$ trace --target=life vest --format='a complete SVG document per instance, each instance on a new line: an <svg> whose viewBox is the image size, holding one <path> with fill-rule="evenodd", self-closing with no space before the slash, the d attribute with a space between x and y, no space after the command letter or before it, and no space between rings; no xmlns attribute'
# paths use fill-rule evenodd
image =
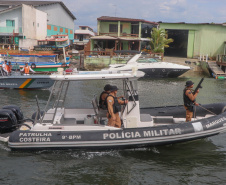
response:
<svg viewBox="0 0 226 185"><path fill-rule="evenodd" d="M107 98L110 96L114 98L113 110L114 114L121 111L121 106L118 101L117 97L115 97L109 94L106 98L105 100L106 106L108 105L107 102ZM108 110L108 107L107 108Z"/></svg>
<svg viewBox="0 0 226 185"><path fill-rule="evenodd" d="M190 100L190 98L185 94L187 90L190 90L191 92L193 91L187 88L184 89L183 97L184 101L184 105L187 107L190 107L194 105L192 104L196 101L194 100L195 101Z"/></svg>
<svg viewBox="0 0 226 185"><path fill-rule="evenodd" d="M30 66L26 66L28 67L24 66L24 70L25 74L29 74L30 68Z"/></svg>
<svg viewBox="0 0 226 185"><path fill-rule="evenodd" d="M12 70L12 65L6 65L6 70L10 73Z"/></svg>
<svg viewBox="0 0 226 185"><path fill-rule="evenodd" d="M106 110L107 108L107 104L106 99L104 100L102 99L102 95L105 94L109 95L110 94L105 91L104 91L100 94L99 103L99 108ZM106 98L107 98L107 97L106 96Z"/></svg>
<svg viewBox="0 0 226 185"><path fill-rule="evenodd" d="M8 72L10 72L10 68L9 65L5 65L5 70Z"/></svg>
<svg viewBox="0 0 226 185"><path fill-rule="evenodd" d="M12 65L9 65L9 72L12 72Z"/></svg>

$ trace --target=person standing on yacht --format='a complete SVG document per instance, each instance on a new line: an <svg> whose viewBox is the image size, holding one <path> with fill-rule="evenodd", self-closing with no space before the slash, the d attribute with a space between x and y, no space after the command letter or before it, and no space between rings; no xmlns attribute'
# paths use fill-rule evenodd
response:
<svg viewBox="0 0 226 185"><path fill-rule="evenodd" d="M195 106L199 106L199 104L195 102L197 100L195 100L199 92L199 89L194 95L193 93L193 89L192 89L194 85L195 84L191 81L187 81L185 86L186 86L183 93L184 105L184 106L186 110L186 122L192 121L191 120L193 116L193 108L194 104Z"/></svg>
<svg viewBox="0 0 226 185"><path fill-rule="evenodd" d="M107 114L108 122L108 126L111 126L121 128L121 120L119 114L119 113L121 110L121 105L124 105L128 103L128 100L121 100L117 98L117 93L118 89L117 86L111 86L110 92L106 99L107 109L108 110Z"/></svg>
<svg viewBox="0 0 226 185"><path fill-rule="evenodd" d="M12 71L12 66L10 60L8 63L7 70L9 75L11 75Z"/></svg>

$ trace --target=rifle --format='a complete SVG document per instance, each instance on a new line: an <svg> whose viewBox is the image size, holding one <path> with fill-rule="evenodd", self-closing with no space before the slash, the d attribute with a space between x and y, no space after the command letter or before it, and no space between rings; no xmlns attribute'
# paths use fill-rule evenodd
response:
<svg viewBox="0 0 226 185"><path fill-rule="evenodd" d="M202 87L201 85L204 79L205 78L202 78L197 86L194 91L193 94L195 94L199 88L203 88Z"/></svg>

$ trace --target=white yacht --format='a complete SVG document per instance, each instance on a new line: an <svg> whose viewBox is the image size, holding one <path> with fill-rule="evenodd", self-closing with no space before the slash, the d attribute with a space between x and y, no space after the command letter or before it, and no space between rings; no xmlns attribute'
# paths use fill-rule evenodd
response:
<svg viewBox="0 0 226 185"><path fill-rule="evenodd" d="M140 54L142 53L134 55L126 64L111 64L108 69L104 69L102 70L116 71L120 70L121 71L130 71L134 68L144 72L145 73L145 77L154 78L174 78L179 76L191 69L189 66L182 65L166 62L162 62L155 58L141 58L142 54Z"/></svg>

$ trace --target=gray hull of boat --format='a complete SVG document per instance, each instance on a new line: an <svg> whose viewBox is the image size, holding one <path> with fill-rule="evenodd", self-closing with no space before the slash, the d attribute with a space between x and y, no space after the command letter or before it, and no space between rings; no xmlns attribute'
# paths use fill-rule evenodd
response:
<svg viewBox="0 0 226 185"><path fill-rule="evenodd" d="M30 76L10 76L0 77L0 89L45 89L49 88L54 84L54 80L53 80L49 78L41 77L37 75L34 75Z"/></svg>
<svg viewBox="0 0 226 185"><path fill-rule="evenodd" d="M64 130L65 126L61 125L55 127L51 126L48 130L28 130L26 131L22 130L18 130L14 132L10 135L8 144L10 148L15 149L26 149L61 148L90 149L104 149L127 148L135 148L151 146L164 145L194 140L211 136L226 132L226 112L219 114L219 115L203 119L180 123L178 124L164 125L152 127L132 128L123 128L116 130L99 130L75 131Z"/></svg>

